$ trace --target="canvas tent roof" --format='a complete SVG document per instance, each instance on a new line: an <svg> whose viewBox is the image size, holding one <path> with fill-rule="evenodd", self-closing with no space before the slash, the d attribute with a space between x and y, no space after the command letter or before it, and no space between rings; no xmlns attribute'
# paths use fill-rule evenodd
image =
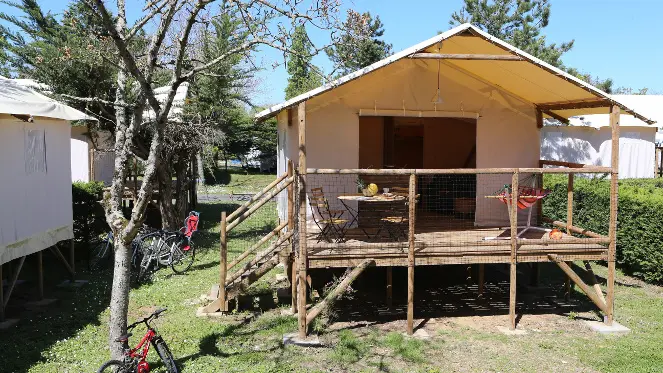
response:
<svg viewBox="0 0 663 373"><path fill-rule="evenodd" d="M653 120L637 112L628 106L595 87L540 60L484 32L471 24L463 24L364 68L328 83L256 114L256 120L263 120L299 103L329 92L342 85L355 81L368 74L389 65L401 63L416 58L432 70L437 68L438 62L472 76L488 85L505 92L518 100L541 109L545 117L566 118L586 114L607 114L612 104L648 123L655 123ZM485 59L477 59L478 55L490 57ZM445 56L443 60L435 57ZM457 58L468 55L468 58ZM445 58L451 55L455 58Z"/></svg>
<svg viewBox="0 0 663 373"><path fill-rule="evenodd" d="M0 113L18 115L25 115L46 117L67 120L97 120L80 111L70 107L37 92L11 79L0 77Z"/></svg>
<svg viewBox="0 0 663 373"><path fill-rule="evenodd" d="M170 110L168 116L169 120L181 120L181 116L183 113L184 104L188 94L189 83L185 82L178 87ZM166 100L170 91L171 87L170 85L166 86L160 87L154 89L155 96L158 101L163 104ZM144 117L150 119L155 120L156 118L154 111L150 108L143 113Z"/></svg>

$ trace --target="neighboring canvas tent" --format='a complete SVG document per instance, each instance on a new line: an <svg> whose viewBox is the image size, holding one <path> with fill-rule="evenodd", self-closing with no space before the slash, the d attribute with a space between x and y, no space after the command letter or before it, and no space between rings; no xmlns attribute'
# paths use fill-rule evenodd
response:
<svg viewBox="0 0 663 373"><path fill-rule="evenodd" d="M611 157L611 137L609 121L609 114L596 114L571 118L569 126L552 125L544 127L541 132L541 159L559 161L605 166L609 166ZM623 115L620 124L622 128L620 139L620 178L649 178L654 177L655 148L657 128L629 115ZM649 118L659 121L663 120L663 96L629 95L612 95L615 100L623 102Z"/></svg>
<svg viewBox="0 0 663 373"><path fill-rule="evenodd" d="M114 164L115 158L113 149L114 143L113 133L106 131L95 131L95 137L94 141L89 137L87 126L72 126L71 131L71 167L72 181L100 181L107 185L111 184L114 171Z"/></svg>
<svg viewBox="0 0 663 373"><path fill-rule="evenodd" d="M70 120L94 119L83 113L24 87L8 79L0 77L0 173L2 180L0 186L0 264L40 251L60 241L73 238L71 181L70 176Z"/></svg>

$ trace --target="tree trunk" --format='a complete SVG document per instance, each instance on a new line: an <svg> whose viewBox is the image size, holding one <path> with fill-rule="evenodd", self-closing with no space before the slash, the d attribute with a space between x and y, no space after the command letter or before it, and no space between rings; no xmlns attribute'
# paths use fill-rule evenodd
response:
<svg viewBox="0 0 663 373"><path fill-rule="evenodd" d="M127 333L126 332L130 285L131 257L131 246L124 243L124 237L116 237L114 244L115 257L114 266L114 274L113 278L110 308L110 324L109 324L111 355L113 359L120 359L123 355L123 350L126 346L126 341L124 344L115 342L115 338Z"/></svg>
<svg viewBox="0 0 663 373"><path fill-rule="evenodd" d="M202 152L198 152L196 155L196 160L198 184L203 185L205 184L204 171L204 166L203 161Z"/></svg>
<svg viewBox="0 0 663 373"><path fill-rule="evenodd" d="M166 161L158 169L159 190L158 201L161 217L162 229L166 229L171 230L176 228L177 224L176 212L174 211L172 201L173 197L172 182L172 175L170 171L172 164L170 161Z"/></svg>

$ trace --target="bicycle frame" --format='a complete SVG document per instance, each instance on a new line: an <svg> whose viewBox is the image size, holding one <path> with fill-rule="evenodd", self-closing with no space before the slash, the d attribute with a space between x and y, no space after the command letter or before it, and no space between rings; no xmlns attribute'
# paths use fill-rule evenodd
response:
<svg viewBox="0 0 663 373"><path fill-rule="evenodd" d="M127 356L132 359L139 359L139 364L146 361L147 356L149 352L150 344L152 340L156 335L155 329L149 327L146 333L137 346L128 350Z"/></svg>

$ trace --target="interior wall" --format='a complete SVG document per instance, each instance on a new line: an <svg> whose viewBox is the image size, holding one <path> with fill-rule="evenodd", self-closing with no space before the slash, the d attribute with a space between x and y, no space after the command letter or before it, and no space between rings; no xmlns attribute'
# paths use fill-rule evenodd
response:
<svg viewBox="0 0 663 373"><path fill-rule="evenodd" d="M476 165L476 153L475 149L476 141L476 121L467 119L445 118L422 118L424 125L424 168L433 169L456 168L474 168Z"/></svg>
<svg viewBox="0 0 663 373"><path fill-rule="evenodd" d="M42 250L51 245L54 237L58 240L73 237L71 229L73 220L72 203L70 149L70 125L68 121L37 117L33 123L24 122L9 116L1 116L0 121L0 160L0 174L2 178L0 185L0 247L0 263ZM32 155L26 150L26 137L29 130L43 131L45 146L45 169L41 171L29 171L25 164Z"/></svg>

